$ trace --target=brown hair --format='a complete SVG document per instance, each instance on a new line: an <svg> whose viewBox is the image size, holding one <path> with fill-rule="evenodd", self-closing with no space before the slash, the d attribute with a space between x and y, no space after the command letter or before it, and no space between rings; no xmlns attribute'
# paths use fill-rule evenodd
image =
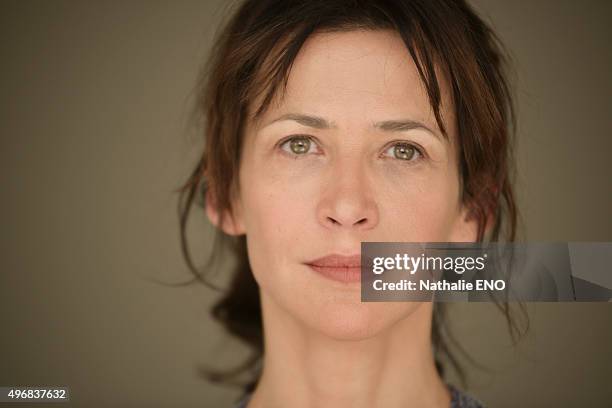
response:
<svg viewBox="0 0 612 408"><path fill-rule="evenodd" d="M179 205L181 236L185 260L198 279L208 282L194 265L187 246L186 227L189 213L199 193L202 200L208 190L220 217L231 210L231 195L236 182L240 161L244 127L252 107L255 118L265 111L276 94L285 90L291 66L305 41L313 32L330 31L393 29L400 34L426 88L431 106L440 129L447 137L440 113L441 95L436 66L449 82L457 122L462 199L478 223L478 241L514 241L517 227L517 211L511 183L512 167L512 137L515 127L514 110L505 70L507 57L497 37L464 0L246 0L241 3L225 26L215 44L208 65L203 69L198 87L197 114L203 119L205 147L198 164L181 190ZM231 247L238 261L229 289L212 309L212 314L233 335L243 340L252 347L252 357L235 370L216 376L208 373L211 380L228 381L235 375L251 371L252 375L244 390L252 391L259 377L258 365L263 354L262 325L258 287L252 275L247 257L245 236L230 237L217 229L213 251L216 255L219 245ZM432 336L438 370L443 375L439 357L447 357L462 378L462 369L448 347L453 338L445 329L443 304L437 303L434 309ZM507 304L499 305L507 319L512 334L516 326ZM263 103L253 108L255 99L260 97Z"/></svg>

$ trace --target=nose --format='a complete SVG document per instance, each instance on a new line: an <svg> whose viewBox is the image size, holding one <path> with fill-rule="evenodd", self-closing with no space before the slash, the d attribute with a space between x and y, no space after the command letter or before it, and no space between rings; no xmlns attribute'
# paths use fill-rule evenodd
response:
<svg viewBox="0 0 612 408"><path fill-rule="evenodd" d="M317 217L320 224L327 228L364 231L373 228L378 222L378 209L364 165L358 161L351 164L346 159L343 164L339 163L328 174L328 179L323 193L317 207Z"/></svg>

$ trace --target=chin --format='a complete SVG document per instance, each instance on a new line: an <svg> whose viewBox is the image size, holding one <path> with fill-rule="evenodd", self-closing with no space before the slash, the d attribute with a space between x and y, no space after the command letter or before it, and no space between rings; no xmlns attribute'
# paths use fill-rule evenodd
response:
<svg viewBox="0 0 612 408"><path fill-rule="evenodd" d="M365 340L380 335L400 321L411 315L418 307L419 303L408 302L394 303L370 302L366 303L351 303L324 305L314 315L314 307L309 315L305 317L312 329L326 336L337 340L348 341L356 341Z"/></svg>

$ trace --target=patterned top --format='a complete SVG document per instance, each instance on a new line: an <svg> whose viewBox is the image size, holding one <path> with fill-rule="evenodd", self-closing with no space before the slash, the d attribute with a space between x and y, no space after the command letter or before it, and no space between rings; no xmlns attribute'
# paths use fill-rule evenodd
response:
<svg viewBox="0 0 612 408"><path fill-rule="evenodd" d="M467 394L457 389L453 386L449 384L448 387L450 391L451 395L451 401L450 408L485 408L482 402ZM246 408L248 402L250 398L250 394L247 394L239 401L235 408Z"/></svg>

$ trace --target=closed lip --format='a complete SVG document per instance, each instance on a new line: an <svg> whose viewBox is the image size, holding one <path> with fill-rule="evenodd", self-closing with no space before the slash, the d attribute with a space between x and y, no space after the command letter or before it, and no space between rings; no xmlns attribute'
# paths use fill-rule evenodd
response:
<svg viewBox="0 0 612 408"><path fill-rule="evenodd" d="M308 265L321 267L334 268L361 268L361 255L357 254L351 255L330 254L323 257L315 259L305 263Z"/></svg>
<svg viewBox="0 0 612 408"><path fill-rule="evenodd" d="M349 255L332 254L319 258L315 259L306 263L313 270L326 278L346 284L351 284L360 282L361 276L361 255L359 254Z"/></svg>

